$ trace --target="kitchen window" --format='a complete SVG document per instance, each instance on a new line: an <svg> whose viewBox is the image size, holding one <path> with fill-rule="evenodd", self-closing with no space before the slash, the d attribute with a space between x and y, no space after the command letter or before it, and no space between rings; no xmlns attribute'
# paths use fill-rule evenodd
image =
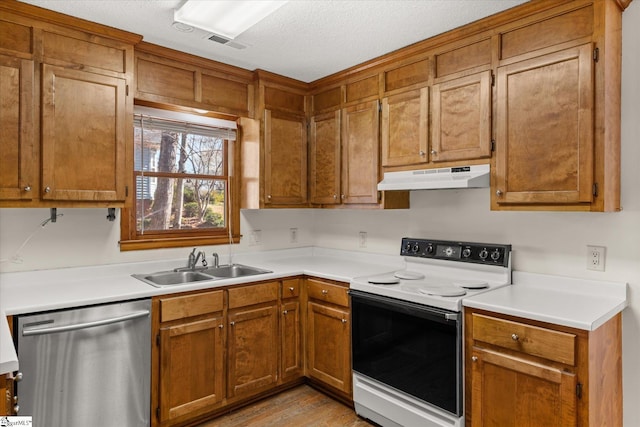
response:
<svg viewBox="0 0 640 427"><path fill-rule="evenodd" d="M236 202L238 191L234 174L236 129L235 122L179 112L136 106L134 117L133 208L124 209L121 224L121 250L128 250L236 243L239 241L239 209Z"/></svg>

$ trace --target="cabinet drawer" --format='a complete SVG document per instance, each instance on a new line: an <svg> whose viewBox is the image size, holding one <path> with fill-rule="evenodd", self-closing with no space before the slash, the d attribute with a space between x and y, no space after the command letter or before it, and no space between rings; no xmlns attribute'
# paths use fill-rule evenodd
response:
<svg viewBox="0 0 640 427"><path fill-rule="evenodd" d="M297 297L299 296L300 288L300 279L290 279L282 281L282 292L281 294L283 299Z"/></svg>
<svg viewBox="0 0 640 427"><path fill-rule="evenodd" d="M279 282L270 282L268 283L258 284L229 289L228 292L229 299L228 304L229 309L263 303L270 301L278 300Z"/></svg>
<svg viewBox="0 0 640 427"><path fill-rule="evenodd" d="M473 314L473 339L502 347L574 366L575 364L576 335L543 328L506 320L486 316L478 314Z"/></svg>
<svg viewBox="0 0 640 427"><path fill-rule="evenodd" d="M327 302L343 306L348 307L348 288L319 281L311 279L306 281L309 299L313 299Z"/></svg>
<svg viewBox="0 0 640 427"><path fill-rule="evenodd" d="M190 317L221 311L223 310L223 291L210 292L169 298L164 298L160 300L160 321L165 322Z"/></svg>

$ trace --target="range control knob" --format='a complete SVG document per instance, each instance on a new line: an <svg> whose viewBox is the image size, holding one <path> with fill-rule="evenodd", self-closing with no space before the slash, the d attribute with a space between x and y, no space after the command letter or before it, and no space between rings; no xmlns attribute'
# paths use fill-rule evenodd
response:
<svg viewBox="0 0 640 427"><path fill-rule="evenodd" d="M411 243L406 243L405 248L404 246L404 251L406 252L410 252L411 248Z"/></svg>
<svg viewBox="0 0 640 427"><path fill-rule="evenodd" d="M463 258L467 258L470 257L471 253L471 249L469 248L465 248L464 250L463 248L462 254Z"/></svg>
<svg viewBox="0 0 640 427"><path fill-rule="evenodd" d="M419 244L417 243L416 242L412 248L412 252L414 253L418 253L420 248L419 249Z"/></svg>
<svg viewBox="0 0 640 427"><path fill-rule="evenodd" d="M432 244L429 244L426 249L426 253L429 254L433 254L434 250L434 248Z"/></svg>
<svg viewBox="0 0 640 427"><path fill-rule="evenodd" d="M501 255L498 249L495 249L491 254L491 258L493 261L497 261L499 260Z"/></svg>
<svg viewBox="0 0 640 427"><path fill-rule="evenodd" d="M486 248L485 248L481 250L479 254L480 259L485 260L488 256L488 252Z"/></svg>

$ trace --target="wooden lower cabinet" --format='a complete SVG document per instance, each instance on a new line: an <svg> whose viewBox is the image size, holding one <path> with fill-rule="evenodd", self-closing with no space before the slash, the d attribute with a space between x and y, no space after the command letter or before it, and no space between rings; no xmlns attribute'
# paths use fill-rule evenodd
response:
<svg viewBox="0 0 640 427"><path fill-rule="evenodd" d="M282 298L281 307L280 330L280 365L281 381L286 382L303 377L302 339L301 324L302 326L301 306L299 298L301 279L296 279L283 280L281 294Z"/></svg>
<svg viewBox="0 0 640 427"><path fill-rule="evenodd" d="M155 416L152 424L156 426L180 425L189 420L203 415L220 406L224 398L225 373L224 354L224 316L223 291L212 291L195 294L154 298L154 316L159 318L159 327L156 335L158 374L155 384L157 384L157 397L151 401L155 406Z"/></svg>
<svg viewBox="0 0 640 427"><path fill-rule="evenodd" d="M466 425L471 427L604 426L622 426L621 315L617 315L594 331L587 331L472 309L465 309L466 335L465 339L466 351Z"/></svg>
<svg viewBox="0 0 640 427"><path fill-rule="evenodd" d="M306 326L306 373L309 378L333 389L350 401L352 392L351 347L350 338L350 312L348 304L347 285L343 286L315 279L307 279L307 292L308 296Z"/></svg>
<svg viewBox="0 0 640 427"><path fill-rule="evenodd" d="M272 282L263 284L231 289L229 291L229 307L244 303L241 300L246 299L246 305L238 308L230 309L228 315L228 375L227 394L228 398L239 398L248 397L275 386L278 379L278 282ZM236 292L242 292L242 296L238 295L236 303ZM252 302L265 301L257 304Z"/></svg>

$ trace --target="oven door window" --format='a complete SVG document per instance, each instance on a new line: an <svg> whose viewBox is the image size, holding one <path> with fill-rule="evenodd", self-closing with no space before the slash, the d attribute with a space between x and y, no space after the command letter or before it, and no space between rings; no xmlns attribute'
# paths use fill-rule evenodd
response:
<svg viewBox="0 0 640 427"><path fill-rule="evenodd" d="M461 333L461 323L457 320L449 320L444 316L450 312L409 302L358 292L352 292L352 334L353 370L364 375L458 416L462 416ZM451 313L457 318L460 313Z"/></svg>

